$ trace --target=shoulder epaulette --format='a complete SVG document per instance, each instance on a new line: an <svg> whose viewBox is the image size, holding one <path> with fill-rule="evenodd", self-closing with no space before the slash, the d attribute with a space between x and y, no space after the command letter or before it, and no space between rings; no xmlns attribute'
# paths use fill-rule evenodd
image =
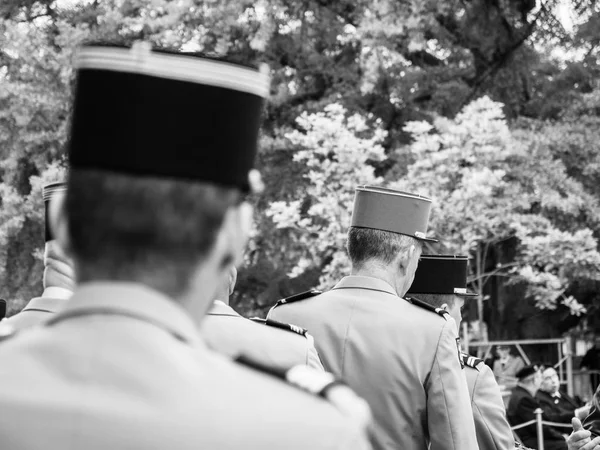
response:
<svg viewBox="0 0 600 450"><path fill-rule="evenodd" d="M435 307L427 303L415 298L411 297L406 297L405 299L411 303L422 308L432 312L434 312L443 317L446 319L449 314L445 309Z"/></svg>
<svg viewBox="0 0 600 450"><path fill-rule="evenodd" d="M307 330L297 325L280 322L272 319L266 318L268 319L263 319L255 317L250 319L254 322L263 324L291 332L298 334L302 336L306 337L307 333Z"/></svg>
<svg viewBox="0 0 600 450"><path fill-rule="evenodd" d="M307 291L290 296L285 298L278 301L275 306L283 304L291 303L299 301L313 297L321 294L322 292L313 288L312 290Z"/></svg>
<svg viewBox="0 0 600 450"><path fill-rule="evenodd" d="M464 366L466 366L477 369L478 364L485 362L481 359L467 354L468 353L461 352L461 359Z"/></svg>
<svg viewBox="0 0 600 450"><path fill-rule="evenodd" d="M343 384L344 383L337 381L332 373L320 371L304 365L296 365L286 370L272 367L246 357L247 356L241 356L234 361L240 364L260 372L265 373L285 381L289 384L314 395L325 397L328 390L335 386Z"/></svg>

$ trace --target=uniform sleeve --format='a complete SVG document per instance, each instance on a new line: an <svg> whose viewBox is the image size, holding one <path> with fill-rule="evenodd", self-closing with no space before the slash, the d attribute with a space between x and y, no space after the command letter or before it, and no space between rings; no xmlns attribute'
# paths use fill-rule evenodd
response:
<svg viewBox="0 0 600 450"><path fill-rule="evenodd" d="M479 364L478 367L479 372L473 390L472 406L475 423L477 438L480 450L501 450L514 449L515 443L511 429L506 418L505 410L499 387L490 368L484 364Z"/></svg>
<svg viewBox="0 0 600 450"><path fill-rule="evenodd" d="M313 336L307 333L306 336L307 343L307 347L306 366L310 367L320 371L324 371L324 368L314 344L314 340Z"/></svg>
<svg viewBox="0 0 600 450"><path fill-rule="evenodd" d="M466 380L462 371L458 356L456 329L454 321L450 319L445 323L440 336L430 375L426 383L427 399L427 420L431 443L430 450L453 450L478 449L475 429Z"/></svg>

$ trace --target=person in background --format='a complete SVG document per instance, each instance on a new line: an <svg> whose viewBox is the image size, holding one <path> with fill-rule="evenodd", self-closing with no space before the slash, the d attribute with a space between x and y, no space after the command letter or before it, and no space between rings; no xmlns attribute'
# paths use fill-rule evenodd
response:
<svg viewBox="0 0 600 450"><path fill-rule="evenodd" d="M499 387L490 368L482 360L462 352L462 358L472 407L479 450L507 450L515 448L515 441L506 417L504 405ZM412 284L407 293L409 297L414 297L434 307L447 311L454 320L459 330L462 320L462 308L466 299L478 297L467 290L467 279L468 257L453 255L422 255Z"/></svg>
<svg viewBox="0 0 600 450"><path fill-rule="evenodd" d="M500 345L496 346L498 358L493 363L493 372L497 382L502 387L500 388L511 389L517 385L517 379L516 375L525 365L525 364L521 357L512 355L508 346Z"/></svg>
<svg viewBox="0 0 600 450"><path fill-rule="evenodd" d="M57 214L56 207L61 202L66 190L66 183L58 182L43 186L43 196L45 212L45 239L43 284L44 290L41 296L31 299L22 311L12 316L3 322L3 326L9 326L18 331L38 324L48 319L65 305L75 289L75 276L73 263L58 243L51 228L51 216Z"/></svg>
<svg viewBox="0 0 600 450"><path fill-rule="evenodd" d="M315 347L313 338L303 329L297 326L269 320L247 319L238 314L234 309L229 306L229 298L235 287L237 276L237 269L231 265L227 277L216 296L216 300L201 324L201 333L208 346L214 350L233 358L245 357L261 362L267 366L284 369L288 369L296 365L304 365L323 371L323 367Z"/></svg>
<svg viewBox="0 0 600 450"><path fill-rule="evenodd" d="M256 192L258 174L253 169L264 102L270 91L267 71L192 54L152 50L150 43L138 42L131 47L86 45L74 56L77 74L68 149L70 166L67 193L52 228L62 248L74 259L77 287L67 305L42 325L0 342L0 437L3 448L14 450L39 449L144 450L249 449L327 450L366 449L369 412L367 404L329 374L300 366L287 371L261 370L251 361L237 363L207 348L197 328L211 305L229 266L241 263L252 222L252 207L244 200L250 191Z"/></svg>
<svg viewBox="0 0 600 450"><path fill-rule="evenodd" d="M425 303L402 298L412 283L424 242L432 240L426 236L431 200L418 195L375 186L359 186L356 190L351 226L348 232L347 248L352 267L351 275L343 278L329 291L321 294L314 292L299 294L280 301L269 312L268 318L301 325L314 335L316 346L325 368L344 380L368 402L372 409L375 423L370 437L373 449L448 450L477 449L477 442L470 401L457 347L457 329L453 319L444 311L437 311Z"/></svg>
<svg viewBox="0 0 600 450"><path fill-rule="evenodd" d="M558 375L555 369L550 365L545 365L542 369L542 379L540 387L535 396L542 408L546 417L553 422L570 424L573 417L581 419L585 418L589 412L589 406L583 406L565 393L560 391L560 383ZM564 432L564 428L556 428L557 431Z"/></svg>
<svg viewBox="0 0 600 450"><path fill-rule="evenodd" d="M536 419L535 409L542 408L535 396L535 395L541 383L541 373L538 366L530 365L521 369L516 375L518 382L510 399L507 414L509 422L513 427L527 422ZM564 436L551 427L543 425L544 446L545 450L567 450L567 443ZM538 448L538 441L536 424L534 423L525 427L515 430L517 434L525 445L532 448ZM546 416L542 415L542 420L549 421Z"/></svg>

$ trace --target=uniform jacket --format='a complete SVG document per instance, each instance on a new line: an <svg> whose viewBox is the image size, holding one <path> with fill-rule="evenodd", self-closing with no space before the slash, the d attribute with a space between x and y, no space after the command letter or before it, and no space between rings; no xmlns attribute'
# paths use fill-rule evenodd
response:
<svg viewBox="0 0 600 450"><path fill-rule="evenodd" d="M542 408L546 417L551 421L561 423L570 424L573 417L578 406L577 402L566 394L561 392L554 396L544 391L538 390L535 396Z"/></svg>
<svg viewBox="0 0 600 450"><path fill-rule="evenodd" d="M509 403L507 415L512 427L521 424L536 418L534 411L541 406L537 399L521 386L517 386L511 396ZM515 431L527 447L537 448L537 431L535 423L525 427ZM543 427L544 443L560 442L564 443L564 449L567 449L566 441L562 435L551 427L544 425ZM542 419L547 421L550 419L543 414Z"/></svg>
<svg viewBox="0 0 600 450"><path fill-rule="evenodd" d="M220 301L215 301L213 306L203 321L201 328L201 333L208 347L233 358L244 356L256 361L260 361L267 366L286 369L296 365L306 365L322 371L324 370L315 347L313 338L303 330L296 327L297 331L287 331L251 321L241 316L229 306Z"/></svg>
<svg viewBox="0 0 600 450"><path fill-rule="evenodd" d="M465 378L462 372L457 346L456 325L453 320L412 304L398 296L389 284L379 279L361 276L350 276L341 280L332 290L312 298L282 304L272 309L267 317L304 326L315 338L315 344L326 369L349 384L371 407L375 423L371 438L373 449L426 450L430 441L432 450L466 450L477 449L474 424Z"/></svg>
<svg viewBox="0 0 600 450"><path fill-rule="evenodd" d="M506 417L506 412L499 387L490 368L480 359L463 354L464 370L470 395L478 443L480 450L500 450L515 449L515 444L512 431Z"/></svg>
<svg viewBox="0 0 600 450"><path fill-rule="evenodd" d="M43 449L47 450L218 449L363 449L368 445L362 433L329 403L274 378L234 363L206 348L191 317L174 302L157 292L133 283L87 283L79 287L66 307L45 324L0 342L0 437L3 448L13 450Z"/></svg>
<svg viewBox="0 0 600 450"><path fill-rule="evenodd" d="M41 323L47 320L54 314L58 312L65 305L72 294L71 290L55 287L47 287L44 291L41 297L32 298L22 311L6 319L5 325L9 325L18 331Z"/></svg>
<svg viewBox="0 0 600 450"><path fill-rule="evenodd" d="M517 383L516 374L519 370L525 366L522 358L509 355L507 360L503 365L500 359L495 360L493 364L493 372L498 384L506 386L510 388L515 387Z"/></svg>

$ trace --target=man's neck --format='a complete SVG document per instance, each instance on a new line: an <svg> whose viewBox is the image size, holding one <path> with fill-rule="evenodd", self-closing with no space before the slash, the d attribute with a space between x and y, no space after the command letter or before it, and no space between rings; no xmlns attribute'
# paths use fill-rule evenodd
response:
<svg viewBox="0 0 600 450"><path fill-rule="evenodd" d="M73 292L72 290L60 287L54 286L50 286L45 288L41 296L47 298L62 299L67 300L72 296Z"/></svg>
<svg viewBox="0 0 600 450"><path fill-rule="evenodd" d="M384 281L392 287L401 298L404 294L404 292L397 292L396 285L396 279L397 275L393 273L389 268L382 264L375 262L368 262L358 268L352 268L351 275L356 276L363 276L375 278L379 279Z"/></svg>

